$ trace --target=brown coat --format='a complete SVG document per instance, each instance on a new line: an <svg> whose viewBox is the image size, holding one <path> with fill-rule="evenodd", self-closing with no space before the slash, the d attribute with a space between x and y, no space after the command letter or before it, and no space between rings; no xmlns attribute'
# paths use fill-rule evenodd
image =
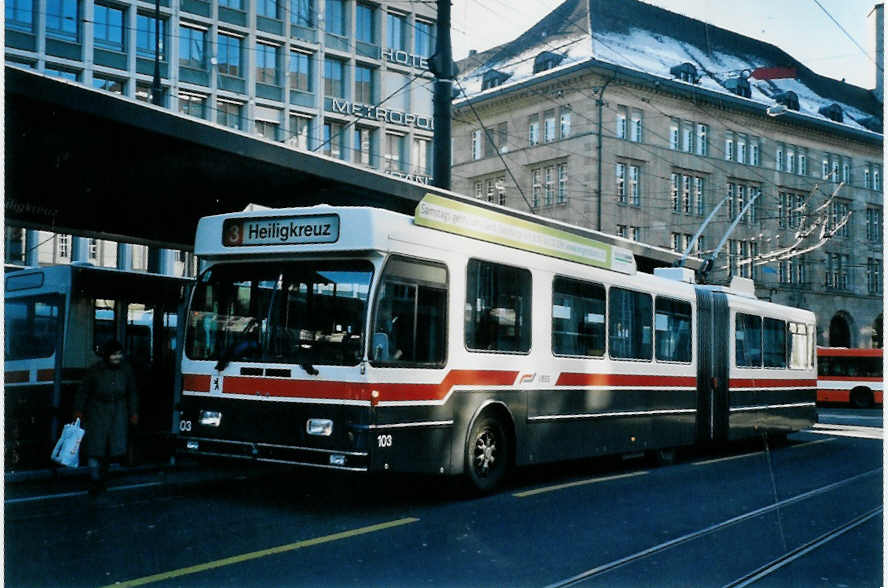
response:
<svg viewBox="0 0 888 588"><path fill-rule="evenodd" d="M135 377L129 364L123 361L118 368L113 368L104 361L100 361L89 368L75 397L74 410L84 414L81 424L85 431L82 447L87 457L104 457L107 445L109 457L126 454L129 417L138 414L138 396Z"/></svg>

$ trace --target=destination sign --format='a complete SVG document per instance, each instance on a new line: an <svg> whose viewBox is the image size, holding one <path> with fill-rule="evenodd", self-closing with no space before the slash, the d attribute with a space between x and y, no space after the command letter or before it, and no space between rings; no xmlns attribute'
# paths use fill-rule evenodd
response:
<svg viewBox="0 0 888 588"><path fill-rule="evenodd" d="M222 242L225 247L330 243L338 241L340 227L338 214L289 217L239 218L224 220Z"/></svg>

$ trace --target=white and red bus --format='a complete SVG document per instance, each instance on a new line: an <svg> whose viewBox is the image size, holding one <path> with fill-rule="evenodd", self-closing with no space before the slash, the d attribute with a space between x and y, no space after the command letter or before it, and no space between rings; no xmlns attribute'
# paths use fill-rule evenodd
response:
<svg viewBox="0 0 888 588"><path fill-rule="evenodd" d="M868 408L876 404L882 404L883 388L883 349L817 347L818 365L818 382L817 399L818 403L843 403L858 408Z"/></svg>
<svg viewBox="0 0 888 588"><path fill-rule="evenodd" d="M815 320L813 313L756 299L751 281L738 281L733 288L695 285L691 270L668 268L650 274L638 273L631 251L593 239L595 233L485 204L427 195L412 216L366 207L314 207L242 212L203 218L198 225L195 252L208 266L197 280L187 312L179 419L180 449L194 455L215 455L356 471L393 471L463 474L481 491L493 489L512 466L600 455L647 451L667 457L679 446L768 434L785 435L816 422Z"/></svg>

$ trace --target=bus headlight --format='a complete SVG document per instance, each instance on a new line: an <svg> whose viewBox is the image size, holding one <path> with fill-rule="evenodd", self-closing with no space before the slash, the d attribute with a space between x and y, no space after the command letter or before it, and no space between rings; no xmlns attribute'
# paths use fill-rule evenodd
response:
<svg viewBox="0 0 888 588"><path fill-rule="evenodd" d="M202 426L215 427L219 427L221 424L221 420L222 416L221 412L214 411L200 410L200 423Z"/></svg>
<svg viewBox="0 0 888 588"><path fill-rule="evenodd" d="M333 427L333 421L329 419L308 419L306 426L306 430L309 435L318 436L324 436L328 437L332 435Z"/></svg>

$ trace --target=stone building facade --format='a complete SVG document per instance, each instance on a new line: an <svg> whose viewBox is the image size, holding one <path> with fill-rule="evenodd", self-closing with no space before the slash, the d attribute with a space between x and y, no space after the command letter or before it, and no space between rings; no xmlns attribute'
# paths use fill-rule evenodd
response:
<svg viewBox="0 0 888 588"><path fill-rule="evenodd" d="M819 345L881 347L883 242L881 105L872 92L818 76L776 48L706 25L710 52L687 62L694 50L676 51L672 68L663 48L695 46L697 21L634 1L620 4L633 18L633 27L647 29L662 61L652 64L631 53L614 50L620 39L606 0L591 1L591 17L583 2L567 3L510 44L468 57L461 65L461 86L467 95L454 104L453 190L652 245L684 251L707 218L717 209L690 253L706 259L725 237L707 279L725 284L734 274L754 279L758 297L812 310L817 314ZM746 67L732 76L710 74L732 47L745 55Z"/></svg>

